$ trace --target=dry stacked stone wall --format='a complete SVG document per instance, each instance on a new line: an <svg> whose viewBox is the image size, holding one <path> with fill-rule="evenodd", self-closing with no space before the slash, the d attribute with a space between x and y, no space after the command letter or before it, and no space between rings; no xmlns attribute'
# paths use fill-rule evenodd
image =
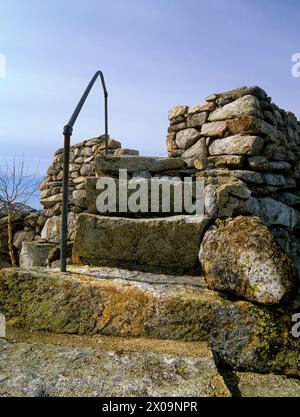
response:
<svg viewBox="0 0 300 417"><path fill-rule="evenodd" d="M85 178L95 176L94 165L95 156L105 154L105 136L104 135L81 142L72 146L70 153L70 158L69 205L69 228L69 240L73 240L73 236L76 219L78 214L87 210L85 183ZM40 186L41 194L40 202L44 207L43 213L47 219L42 231L41 236L42 240L53 243L58 243L60 238L60 222L62 195L63 163L63 150L62 148L55 151L53 162L48 168L47 175ZM122 148L120 142L113 139L108 139L108 153L115 155L138 155L139 151Z"/></svg>
<svg viewBox="0 0 300 417"><path fill-rule="evenodd" d="M254 87L244 87L223 93L213 94L207 97L205 103L188 106L178 106L169 111L170 125L168 129L167 140L168 153L170 157L182 157L193 171L192 175L204 177L205 181L205 211L214 220L235 217L239 215L250 215L259 217L272 231L281 246L292 258L300 274L300 246L299 227L300 193L299 189L300 179L300 123L293 113L283 110L273 103L270 97L260 87Z"/></svg>

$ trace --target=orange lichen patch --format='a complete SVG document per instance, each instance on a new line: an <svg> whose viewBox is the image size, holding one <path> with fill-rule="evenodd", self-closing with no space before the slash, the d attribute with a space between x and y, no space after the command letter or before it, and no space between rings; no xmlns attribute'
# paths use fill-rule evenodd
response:
<svg viewBox="0 0 300 417"><path fill-rule="evenodd" d="M254 135L262 133L261 121L251 116L241 116L243 117L239 117L232 119L227 120L227 126L230 132L230 133L234 135L243 133L246 134L252 134Z"/></svg>
<svg viewBox="0 0 300 417"><path fill-rule="evenodd" d="M80 257L75 255L72 255L72 263L75 265L80 265L82 264L81 261Z"/></svg>

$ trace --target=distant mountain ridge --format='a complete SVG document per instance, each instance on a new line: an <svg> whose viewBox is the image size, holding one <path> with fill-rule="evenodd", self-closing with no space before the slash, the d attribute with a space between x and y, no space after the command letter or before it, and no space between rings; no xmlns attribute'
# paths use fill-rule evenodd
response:
<svg viewBox="0 0 300 417"><path fill-rule="evenodd" d="M24 216L36 211L38 211L29 206L25 204L21 203L14 203L13 205L14 213ZM5 217L7 214L7 205L5 202L0 200L0 218Z"/></svg>

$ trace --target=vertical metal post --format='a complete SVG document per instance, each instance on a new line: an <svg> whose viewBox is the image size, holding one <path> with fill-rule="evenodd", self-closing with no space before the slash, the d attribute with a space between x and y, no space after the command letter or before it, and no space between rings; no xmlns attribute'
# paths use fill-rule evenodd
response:
<svg viewBox="0 0 300 417"><path fill-rule="evenodd" d="M97 71L89 83L85 91L77 105L68 123L64 128L64 149L63 172L63 192L61 216L61 245L60 268L61 272L65 272L66 270L67 247L68 229L68 199L69 177L70 142L70 139L73 131L73 127L82 108L97 78L100 76L104 95L105 103L105 154L108 154L108 91L107 93L104 77L102 71Z"/></svg>
<svg viewBox="0 0 300 417"><path fill-rule="evenodd" d="M108 95L106 91L105 93L105 153L107 156L108 152Z"/></svg>
<svg viewBox="0 0 300 417"><path fill-rule="evenodd" d="M64 129L64 139L63 174L63 193L62 202L61 225L61 242L60 265L60 272L66 272L67 245L68 233L68 205L69 173L70 147L70 140L72 133L72 127L67 125Z"/></svg>

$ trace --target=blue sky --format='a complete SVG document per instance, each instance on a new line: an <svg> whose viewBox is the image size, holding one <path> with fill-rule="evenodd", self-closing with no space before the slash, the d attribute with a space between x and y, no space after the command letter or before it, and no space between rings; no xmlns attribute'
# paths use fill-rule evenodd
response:
<svg viewBox="0 0 300 417"><path fill-rule="evenodd" d="M201 103L208 94L245 85L258 85L265 89L278 105L293 112L300 118L299 98L300 79L291 76L291 55L300 51L300 2L289 0L183 0L71 0L0 0L0 52L6 56L6 78L0 78L0 133L1 155L7 157L24 155L29 169L39 163L41 174L45 172L55 150L62 145L62 129L94 71L100 69L104 72L109 93L110 136L121 141L124 147L139 149L143 155L166 155L165 137L168 123L167 111L175 105ZM100 85L93 92L77 122L72 140L74 143L103 133L103 100Z"/></svg>

